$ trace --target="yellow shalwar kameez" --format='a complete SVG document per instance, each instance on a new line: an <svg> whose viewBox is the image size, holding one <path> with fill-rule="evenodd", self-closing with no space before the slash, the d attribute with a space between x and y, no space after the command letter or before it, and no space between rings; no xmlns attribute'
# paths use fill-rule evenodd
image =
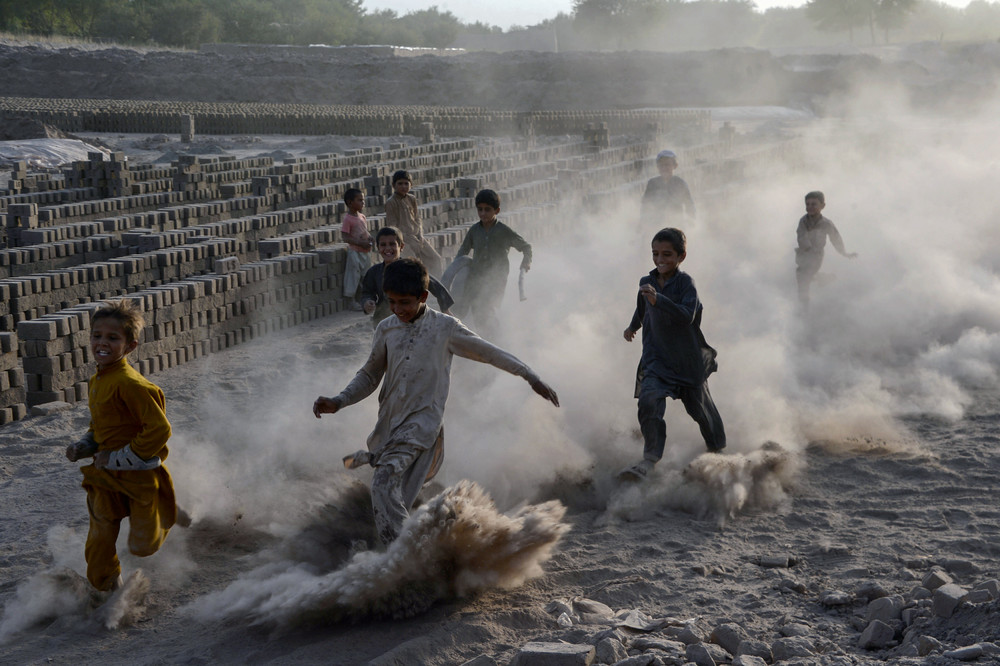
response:
<svg viewBox="0 0 1000 666"><path fill-rule="evenodd" d="M176 519L177 510L172 480L165 465L149 470L121 470L99 469L91 464L81 468L84 478L82 485L86 491L90 524L85 550L88 580L99 590L110 590L122 571L115 547L121 520L126 517L130 519L129 551L136 556L150 556L159 549ZM169 453L166 443L171 434L171 426L165 415L165 398L161 389L146 379L123 359L98 371L89 381L90 430L101 451L113 451L129 446L136 455L146 460L157 457L163 462Z"/></svg>

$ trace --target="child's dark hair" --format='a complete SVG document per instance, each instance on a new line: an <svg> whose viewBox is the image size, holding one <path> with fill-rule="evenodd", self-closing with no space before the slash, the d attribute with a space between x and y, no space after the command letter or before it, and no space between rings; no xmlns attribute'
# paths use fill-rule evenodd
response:
<svg viewBox="0 0 1000 666"><path fill-rule="evenodd" d="M408 171L404 170L398 170L393 173L391 182L393 186L400 180L406 180L412 183L412 179Z"/></svg>
<svg viewBox="0 0 1000 666"><path fill-rule="evenodd" d="M385 226L378 229L376 233L375 240L377 245L379 239L383 237L391 236L395 237L400 245L404 244L403 234L397 227L391 226Z"/></svg>
<svg viewBox="0 0 1000 666"><path fill-rule="evenodd" d="M806 194L804 198L806 200L810 199L814 199L818 200L821 204L825 204L825 197L823 191L811 191Z"/></svg>
<svg viewBox="0 0 1000 666"><path fill-rule="evenodd" d="M475 205L486 204L495 209L500 209L500 198L497 192L491 189L483 189L476 194L475 201Z"/></svg>
<svg viewBox="0 0 1000 666"><path fill-rule="evenodd" d="M686 253L686 236L682 230L675 228L664 228L657 232L652 239L652 243L665 242L669 243L673 246L674 250L677 254L682 254Z"/></svg>
<svg viewBox="0 0 1000 666"><path fill-rule="evenodd" d="M386 293L392 292L401 295L420 296L429 289L429 276L423 263L416 259L410 258L403 258L385 266L382 289Z"/></svg>
<svg viewBox="0 0 1000 666"><path fill-rule="evenodd" d="M343 198L344 204L349 205L357 196L363 196L363 192L357 188L348 188L345 192Z"/></svg>
<svg viewBox="0 0 1000 666"><path fill-rule="evenodd" d="M119 299L107 302L94 312L91 321L92 325L101 319L108 318L117 320L124 330L127 342L138 342L140 334L144 326L143 316L136 306L124 299Z"/></svg>

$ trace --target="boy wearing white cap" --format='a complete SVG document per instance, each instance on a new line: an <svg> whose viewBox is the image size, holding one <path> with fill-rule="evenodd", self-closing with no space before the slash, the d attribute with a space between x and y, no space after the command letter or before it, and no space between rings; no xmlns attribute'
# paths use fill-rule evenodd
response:
<svg viewBox="0 0 1000 666"><path fill-rule="evenodd" d="M660 175L649 180L642 200L641 212L643 221L649 220L659 226L677 224L685 218L693 219L695 215L695 206L687 183L681 178L673 174L678 165L677 156L672 150L663 150L657 155L656 164Z"/></svg>

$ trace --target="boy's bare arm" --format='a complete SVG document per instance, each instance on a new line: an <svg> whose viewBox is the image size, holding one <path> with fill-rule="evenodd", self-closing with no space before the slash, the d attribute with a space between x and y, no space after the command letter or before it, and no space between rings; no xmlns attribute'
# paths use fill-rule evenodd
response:
<svg viewBox="0 0 1000 666"><path fill-rule="evenodd" d="M458 328L451 337L449 348L452 353L461 357L489 364L525 379L536 393L558 407L559 403L556 392L541 380L539 376L518 358L504 350L483 339L459 323Z"/></svg>
<svg viewBox="0 0 1000 666"><path fill-rule="evenodd" d="M370 247L372 243L372 239L369 233L360 229L356 234L349 234L342 231L341 234L344 241L350 244L358 246L365 246Z"/></svg>

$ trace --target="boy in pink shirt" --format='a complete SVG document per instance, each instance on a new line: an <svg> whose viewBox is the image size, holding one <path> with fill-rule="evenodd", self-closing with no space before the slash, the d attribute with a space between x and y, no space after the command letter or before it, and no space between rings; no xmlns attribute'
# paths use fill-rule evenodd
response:
<svg viewBox="0 0 1000 666"><path fill-rule="evenodd" d="M365 202L364 194L358 188L349 188L344 195L344 200L349 212L342 217L341 236L348 245L349 249L346 260L343 284L344 288L343 293L350 300L349 307L353 310L359 311L363 308L357 300L357 294L363 275L371 265L370 254L372 247L372 237L368 231L366 218L361 212Z"/></svg>

